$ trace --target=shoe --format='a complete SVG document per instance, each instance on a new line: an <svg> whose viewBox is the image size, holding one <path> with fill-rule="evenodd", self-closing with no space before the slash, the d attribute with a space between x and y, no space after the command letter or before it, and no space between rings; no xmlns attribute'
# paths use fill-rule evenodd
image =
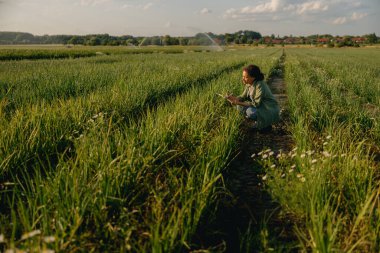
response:
<svg viewBox="0 0 380 253"><path fill-rule="evenodd" d="M256 121L254 121L250 127L250 129L256 130L257 128L258 130L258 125Z"/></svg>

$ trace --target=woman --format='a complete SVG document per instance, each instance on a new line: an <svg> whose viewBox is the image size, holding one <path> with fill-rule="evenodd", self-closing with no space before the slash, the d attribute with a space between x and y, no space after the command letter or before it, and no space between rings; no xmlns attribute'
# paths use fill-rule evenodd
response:
<svg viewBox="0 0 380 253"><path fill-rule="evenodd" d="M279 121L279 114L280 110L277 102L268 86L264 80L264 76L261 72L258 66L254 65L249 65L243 69L243 75L242 80L245 87L244 91L241 95L237 97L233 96L228 96L227 99L232 105L237 105L237 109L249 119L255 120L254 128L262 129L270 126L278 121Z"/></svg>

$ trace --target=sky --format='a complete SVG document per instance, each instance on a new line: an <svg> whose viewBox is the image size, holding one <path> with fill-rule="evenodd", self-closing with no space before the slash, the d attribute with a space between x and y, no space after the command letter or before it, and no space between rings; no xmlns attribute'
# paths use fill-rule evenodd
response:
<svg viewBox="0 0 380 253"><path fill-rule="evenodd" d="M250 30L259 32L263 35L294 36L318 34L345 35L362 35L372 33L380 34L380 0L232 0L109 0L0 0L0 31L9 31L28 32L35 35L56 34L80 35L106 33L117 36L123 35L144 36L166 35L177 36L192 36L200 32L211 32L217 34L232 33L242 30Z"/></svg>

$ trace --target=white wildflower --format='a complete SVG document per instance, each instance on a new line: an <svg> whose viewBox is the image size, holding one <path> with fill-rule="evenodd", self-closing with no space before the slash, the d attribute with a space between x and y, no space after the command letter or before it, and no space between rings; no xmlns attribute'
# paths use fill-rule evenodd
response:
<svg viewBox="0 0 380 253"><path fill-rule="evenodd" d="M251 158L254 158L256 155L254 152L251 156Z"/></svg>
<svg viewBox="0 0 380 253"><path fill-rule="evenodd" d="M306 181L305 177L301 177L300 180L301 182L305 182Z"/></svg>
<svg viewBox="0 0 380 253"><path fill-rule="evenodd" d="M323 145L324 146L328 144L328 142L324 142Z"/></svg>
<svg viewBox="0 0 380 253"><path fill-rule="evenodd" d="M328 157L332 156L331 155L329 152L325 151L322 152L323 156Z"/></svg>
<svg viewBox="0 0 380 253"><path fill-rule="evenodd" d="M267 153L271 151L271 150L272 149L268 149L263 152Z"/></svg>
<svg viewBox="0 0 380 253"><path fill-rule="evenodd" d="M297 155L295 154L293 154L292 153L291 158L293 158Z"/></svg>
<svg viewBox="0 0 380 253"><path fill-rule="evenodd" d="M304 158L306 156L305 153L302 153L300 156L300 158Z"/></svg>
<svg viewBox="0 0 380 253"><path fill-rule="evenodd" d="M261 157L264 159L265 159L269 156L266 154L265 154Z"/></svg>
<svg viewBox="0 0 380 253"><path fill-rule="evenodd" d="M262 180L266 180L267 179L267 175L266 175L262 177Z"/></svg>
<svg viewBox="0 0 380 253"><path fill-rule="evenodd" d="M342 156L340 157L345 157L347 155L344 153L340 155Z"/></svg>
<svg viewBox="0 0 380 253"><path fill-rule="evenodd" d="M4 235L2 234L0 234L0 243L4 243L5 241Z"/></svg>
<svg viewBox="0 0 380 253"><path fill-rule="evenodd" d="M325 138L328 140L332 138L331 137L333 136L329 135Z"/></svg>
<svg viewBox="0 0 380 253"><path fill-rule="evenodd" d="M55 237L53 236L47 236L43 238L44 242L48 243L52 243L55 242Z"/></svg>
<svg viewBox="0 0 380 253"><path fill-rule="evenodd" d="M313 164L317 162L317 159L314 159L310 162Z"/></svg>
<svg viewBox="0 0 380 253"><path fill-rule="evenodd" d="M40 230L35 230L33 231L32 231L28 233L26 233L21 236L21 240L25 240L33 237L42 233L41 232Z"/></svg>
<svg viewBox="0 0 380 253"><path fill-rule="evenodd" d="M269 167L271 168L275 168L277 166L274 164Z"/></svg>
<svg viewBox="0 0 380 253"><path fill-rule="evenodd" d="M300 173L299 172L296 176L298 177L296 178L300 178L304 176Z"/></svg>
<svg viewBox="0 0 380 253"><path fill-rule="evenodd" d="M281 178L284 178L286 175L284 172L281 176Z"/></svg>
<svg viewBox="0 0 380 253"><path fill-rule="evenodd" d="M260 151L257 155L261 155L263 152L264 151Z"/></svg>
<svg viewBox="0 0 380 253"><path fill-rule="evenodd" d="M294 163L291 167L292 169L296 168L296 165Z"/></svg>
<svg viewBox="0 0 380 253"><path fill-rule="evenodd" d="M295 170L292 168L291 170L290 168L288 172L291 173Z"/></svg>
<svg viewBox="0 0 380 253"><path fill-rule="evenodd" d="M296 147L291 150L293 152L297 151L298 148Z"/></svg>
<svg viewBox="0 0 380 253"><path fill-rule="evenodd" d="M55 251L50 249L45 249L40 252L44 253L55 253Z"/></svg>
<svg viewBox="0 0 380 253"><path fill-rule="evenodd" d="M270 153L269 151L269 156L275 155L274 154L274 152L272 150Z"/></svg>

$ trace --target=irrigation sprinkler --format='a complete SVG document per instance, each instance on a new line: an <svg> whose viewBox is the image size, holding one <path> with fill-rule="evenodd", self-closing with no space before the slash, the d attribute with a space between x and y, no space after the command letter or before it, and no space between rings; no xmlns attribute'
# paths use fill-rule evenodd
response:
<svg viewBox="0 0 380 253"><path fill-rule="evenodd" d="M207 33L203 32L202 34L204 34L212 43L212 47L216 47L216 51L224 51L222 47L213 40Z"/></svg>

